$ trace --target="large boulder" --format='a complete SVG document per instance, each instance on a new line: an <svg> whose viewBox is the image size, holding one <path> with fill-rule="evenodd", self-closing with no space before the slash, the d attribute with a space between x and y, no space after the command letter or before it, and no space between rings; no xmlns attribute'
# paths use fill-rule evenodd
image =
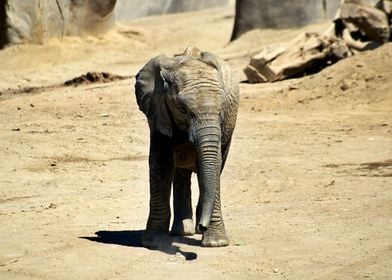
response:
<svg viewBox="0 0 392 280"><path fill-rule="evenodd" d="M27 1L23 0L9 0L1 3L0 12L6 16L1 16L0 27L0 42L13 44L27 42L42 43L49 38L54 37L62 37L65 35L80 35L86 33L94 33L103 32L111 27L114 21L114 15L113 11L117 0L31 0Z"/></svg>
<svg viewBox="0 0 392 280"><path fill-rule="evenodd" d="M49 38L56 37L60 38L66 35L79 36L77 35L103 33L110 28L115 20L126 20L145 16L197 10L208 8L226 6L230 4L234 4L234 0L155 0L151 1L139 0L24 0L0 0L0 49L8 43L13 44L27 42L42 43Z"/></svg>
<svg viewBox="0 0 392 280"><path fill-rule="evenodd" d="M0 0L0 49L4 47L8 42L7 32L6 13L6 0Z"/></svg>
<svg viewBox="0 0 392 280"><path fill-rule="evenodd" d="M293 28L303 26L307 24L325 19L329 19L333 18L339 6L340 0L256 0L236 0L236 11L235 22L231 40L234 40L247 31L257 28Z"/></svg>

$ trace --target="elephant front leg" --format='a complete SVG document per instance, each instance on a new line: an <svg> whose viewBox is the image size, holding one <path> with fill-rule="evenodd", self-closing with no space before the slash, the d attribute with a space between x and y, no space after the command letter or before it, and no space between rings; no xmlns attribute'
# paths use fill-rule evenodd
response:
<svg viewBox="0 0 392 280"><path fill-rule="evenodd" d="M216 193L215 198L214 209L211 218L210 223L206 231L203 233L201 245L205 247L221 247L229 245L229 239L226 232L221 210L220 193L220 189L219 184ZM199 200L198 207L196 208L200 209L202 207L199 204L202 202Z"/></svg>
<svg viewBox="0 0 392 280"><path fill-rule="evenodd" d="M215 197L214 210L211 218L210 225L207 230L207 231L203 233L202 242L202 246L209 247L220 247L229 245L229 239L226 232L221 210L220 191L220 177L219 179ZM220 173L222 172L226 161L231 141L229 140L222 144L222 165ZM199 197L199 200L196 211L197 223L201 214L202 203ZM229 139L231 139L231 135L230 135Z"/></svg>
<svg viewBox="0 0 392 280"><path fill-rule="evenodd" d="M160 247L162 245L162 241L167 239L169 230L170 216L170 194L174 168L173 157L169 138L158 133L151 133L149 165L150 169L150 210L146 230L142 238L142 242L143 246L153 249Z"/></svg>
<svg viewBox="0 0 392 280"><path fill-rule="evenodd" d="M193 218L191 195L191 180L192 170L180 168L176 168L175 170L173 182L173 197L174 215L174 219L172 227L171 234L184 236L191 235L195 234L194 227L192 216Z"/></svg>

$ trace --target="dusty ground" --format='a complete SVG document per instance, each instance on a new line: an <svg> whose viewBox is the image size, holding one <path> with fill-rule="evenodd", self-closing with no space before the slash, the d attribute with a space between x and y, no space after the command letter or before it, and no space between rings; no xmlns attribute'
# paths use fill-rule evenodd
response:
<svg viewBox="0 0 392 280"><path fill-rule="evenodd" d="M230 156L222 178L223 211L231 243L229 247L214 249L200 248L200 237L172 238L163 251L151 251L140 247L140 237L145 225L148 208L148 130L146 120L135 104L132 75L151 57L160 53L172 54L181 52L185 46L193 44L225 57L239 75L250 54L265 44L285 42L303 30L255 31L228 45L233 19L231 10L201 12L152 18L133 21L100 38L68 38L61 42L54 40L43 46L19 46L0 51L0 226L0 279L181 279L185 276L189 279L392 279L392 45L345 60L313 76L266 85L241 84L241 108ZM124 76L125 80L66 87L60 84L88 71L105 71ZM326 23L304 28L317 31L325 29Z"/></svg>

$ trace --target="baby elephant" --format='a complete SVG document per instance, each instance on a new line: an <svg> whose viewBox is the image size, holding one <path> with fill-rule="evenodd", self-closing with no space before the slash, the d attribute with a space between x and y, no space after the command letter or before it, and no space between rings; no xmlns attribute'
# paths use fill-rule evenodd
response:
<svg viewBox="0 0 392 280"><path fill-rule="evenodd" d="M239 102L239 92L237 83L233 80L231 72L227 64L221 59L208 52L202 52L193 47L188 47L183 54L172 58L161 55L150 60L137 74L135 88L137 103L141 111L147 116L150 129L150 152L149 156L150 178L150 210L146 230L142 240L143 246L154 249L158 247L160 242L169 233L171 186L173 182L174 218L170 234L179 235L191 235L195 233L203 233L201 246L212 247L227 246L229 242L222 217L220 198L220 176L227 157L236 120ZM191 172L197 172L200 195L196 211L196 228L193 223L193 217L191 195Z"/></svg>

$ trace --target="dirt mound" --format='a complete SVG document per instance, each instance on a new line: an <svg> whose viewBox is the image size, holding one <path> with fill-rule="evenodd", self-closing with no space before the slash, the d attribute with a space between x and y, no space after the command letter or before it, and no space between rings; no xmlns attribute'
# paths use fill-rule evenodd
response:
<svg viewBox="0 0 392 280"><path fill-rule="evenodd" d="M52 89L59 88L65 86L71 86L76 87L81 85L85 85L97 83L107 83L121 80L130 79L134 77L134 75L124 76L114 74L107 72L87 72L87 73L68 80L63 83L39 86L30 86L24 87L10 88L2 90L0 88L0 101L8 98L12 96L13 97L24 94L38 94Z"/></svg>
<svg viewBox="0 0 392 280"><path fill-rule="evenodd" d="M114 81L122 80L132 78L132 76L122 76L105 72L87 72L87 73L69 80L65 81L64 84L66 86L77 86L85 84L98 83L106 83Z"/></svg>
<svg viewBox="0 0 392 280"><path fill-rule="evenodd" d="M245 104L242 106L251 106L255 111L276 110L294 110L300 108L307 110L327 111L334 110L341 110L345 108L352 108L362 106L383 108L388 107L392 107L392 94L389 79L392 75L392 43L388 43L374 51L367 51L341 61L333 65L314 75L272 83L264 84L242 84L242 90L245 94L247 99L253 100L252 104Z"/></svg>
<svg viewBox="0 0 392 280"><path fill-rule="evenodd" d="M304 78L298 83L297 87L308 92L309 94L308 100L303 100L303 102L320 99L325 103L326 98L329 104L335 106L349 105L353 106L361 104L373 105L388 102L392 105L392 93L388 81L392 75L392 44L390 43L376 50L362 53L342 61L328 68L316 75ZM320 106L318 102L313 105Z"/></svg>

